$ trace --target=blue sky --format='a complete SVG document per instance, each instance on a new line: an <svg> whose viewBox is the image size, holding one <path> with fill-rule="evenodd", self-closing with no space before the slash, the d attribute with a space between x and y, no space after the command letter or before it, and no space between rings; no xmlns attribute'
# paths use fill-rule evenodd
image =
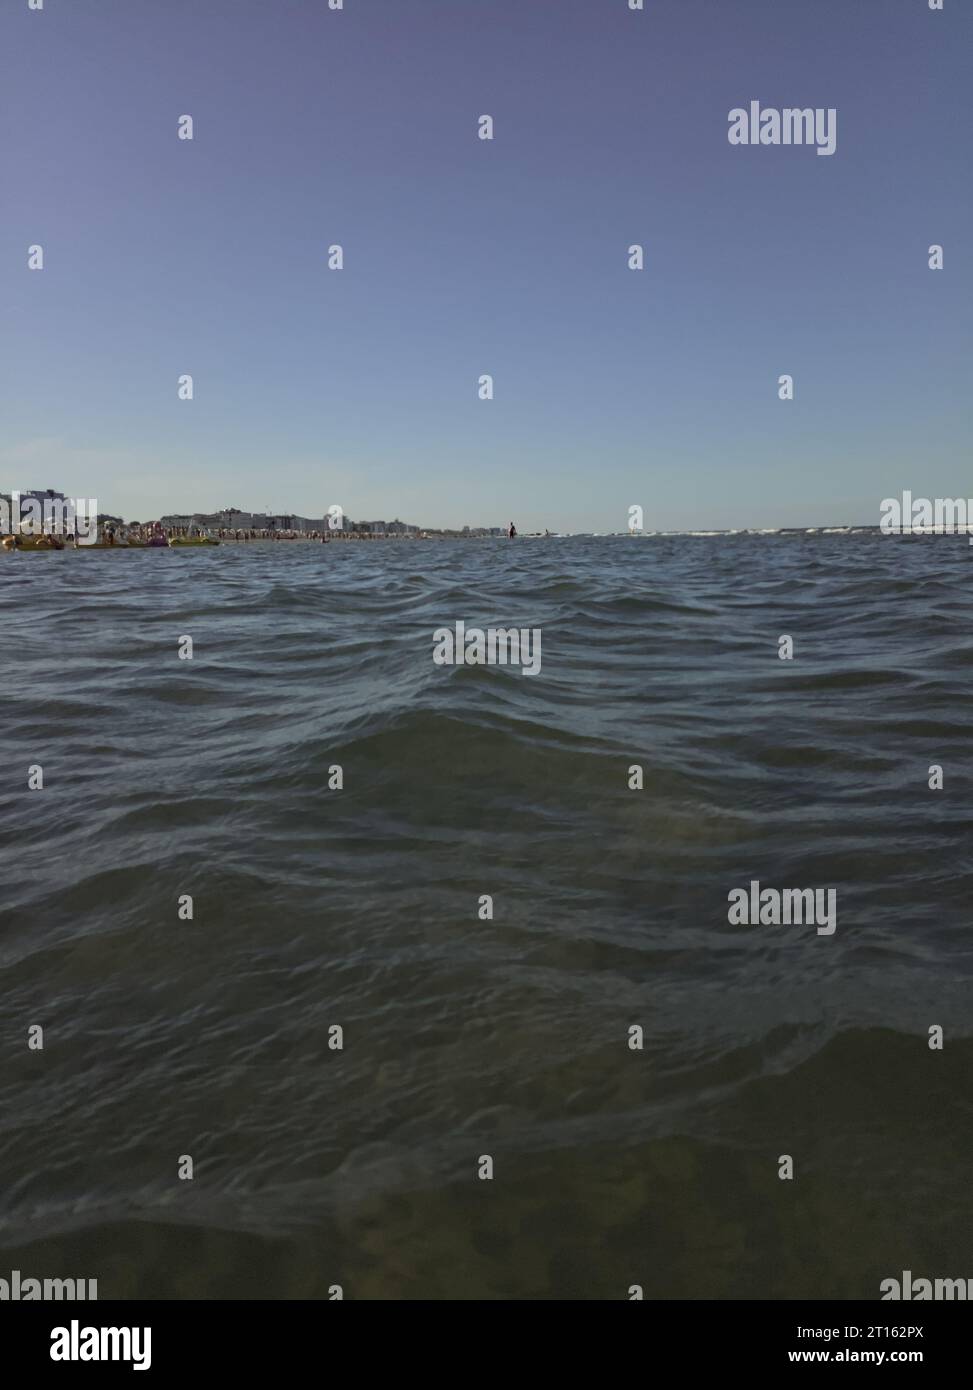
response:
<svg viewBox="0 0 973 1390"><path fill-rule="evenodd" d="M0 12L2 148L0 486L56 487L132 518L231 505L319 514L337 502L353 517L564 530L623 530L631 503L643 506L646 529L870 523L885 495L970 496L971 353L970 6L949 0L940 14L919 0L649 0L639 14L623 0L350 0L336 13L322 0L46 0L43 12L6 0ZM729 145L727 113L750 104L837 108L838 151ZM646 270L627 270L627 247L645 245ZM45 270L27 271L28 245L44 245ZM927 269L929 244L945 246L945 271ZM777 377L794 375L795 401L778 401ZM494 375L495 400L477 400L479 374ZM475 138L481 113L495 118L494 142ZM344 246L345 270L327 270L329 244ZM195 400L176 399L180 374L193 374ZM177 119L192 114L195 140L177 140Z"/></svg>

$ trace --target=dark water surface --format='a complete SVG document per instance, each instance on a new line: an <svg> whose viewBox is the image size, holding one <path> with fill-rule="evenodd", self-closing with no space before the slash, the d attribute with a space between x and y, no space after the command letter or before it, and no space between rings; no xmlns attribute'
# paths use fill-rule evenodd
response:
<svg viewBox="0 0 973 1390"><path fill-rule="evenodd" d="M209 551L0 555L7 660L0 678L5 773L0 800L0 1272L98 1278L100 1297L322 1297L338 1282L347 1297L620 1298L637 1282L648 1297L877 1297L883 1277L972 1277L973 737L973 553L965 538L787 535L223 547ZM542 628L542 672L432 664L433 629L455 623ZM830 938L807 926L730 926L726 895L754 878L766 886L836 888L839 925ZM44 1051L27 1050L29 1025L44 1025ZM477 1180L479 1155L494 1157L494 1181ZM794 637L795 660L778 660L777 638ZM43 766L44 790L26 790L31 764ZM178 920L179 895L193 895L194 920ZM793 1156L795 1180L778 1179L779 1155ZM195 1159L194 1181L177 1180L182 1154ZM644 767L644 790L628 790L628 767ZM929 765L944 767L944 790L928 789ZM194 660L177 659L181 635L194 637ZM929 1050L928 1028L944 1027L945 1049ZM494 896L494 920L479 920L481 894ZM344 1028L344 1051L328 1048L330 1026ZM331 765L343 767L344 790L328 790ZM627 1047L634 1024L644 1028L644 1051Z"/></svg>

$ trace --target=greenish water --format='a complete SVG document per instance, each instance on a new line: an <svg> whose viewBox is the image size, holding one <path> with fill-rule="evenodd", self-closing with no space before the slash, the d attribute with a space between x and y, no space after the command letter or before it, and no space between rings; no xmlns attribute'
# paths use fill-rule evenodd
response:
<svg viewBox="0 0 973 1390"><path fill-rule="evenodd" d="M4 1061L0 1082L0 1271L98 1278L100 1297L321 1297L340 1283L347 1298L622 1298L638 1283L648 1298L877 1298L880 1280L904 1270L969 1277L971 875L969 549L964 538L786 535L236 548L202 552L4 556L2 580L19 655L1 676L7 776L0 804L0 952ZM434 665L432 632L456 622L542 629L542 671ZM838 929L729 925L726 895L750 883L837 889ZM44 766L44 791L26 791L27 766ZM795 636L795 661L777 660L779 634ZM26 1048L29 1025L45 1027L43 1052ZM944 766L944 791L928 790L929 765ZM181 635L193 635L194 661L176 659ZM628 789L630 765L644 767L644 790ZM778 1179L781 1154L794 1158L794 1181ZM944 1050L929 1050L928 1028L945 1028ZM178 920L182 894L194 897L193 921ZM493 1181L477 1179L482 1154L494 1159ZM191 1183L176 1177L184 1154L195 1160ZM493 920L478 916L480 895L493 896ZM628 1048L631 1026L644 1029L644 1050Z"/></svg>

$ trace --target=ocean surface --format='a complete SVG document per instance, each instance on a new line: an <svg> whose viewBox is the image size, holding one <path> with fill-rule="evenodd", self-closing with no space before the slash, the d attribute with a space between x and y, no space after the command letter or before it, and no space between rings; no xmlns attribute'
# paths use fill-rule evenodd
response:
<svg viewBox="0 0 973 1390"><path fill-rule="evenodd" d="M324 1297L337 1284L346 1298L625 1299L636 1283L648 1298L876 1298L885 1277L972 1277L973 941L973 552L966 538L814 533L226 546L209 550L0 555L7 656L0 674L4 765L0 817L0 1276L98 1278L100 1298ZM542 670L433 664L433 632L456 624L541 629ZM728 893L750 885L837 890L837 928L729 924ZM43 1051L26 1045L32 1025L43 1027ZM929 789L930 766L943 767L943 790Z"/></svg>

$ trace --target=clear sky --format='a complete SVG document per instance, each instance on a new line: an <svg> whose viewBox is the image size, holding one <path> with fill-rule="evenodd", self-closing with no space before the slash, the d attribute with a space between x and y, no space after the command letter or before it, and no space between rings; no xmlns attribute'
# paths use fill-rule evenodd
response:
<svg viewBox="0 0 973 1390"><path fill-rule="evenodd" d="M0 180L5 208L0 231L0 486L55 487L132 518L231 505L318 515L337 503L353 518L621 531L631 503L643 506L646 529L878 523L880 499L908 488L923 496L973 496L971 469L971 5L951 0L937 13L923 0L647 0L640 14L624 0L347 0L339 13L322 0L43 0L0 4ZM838 151L728 144L728 112L754 100L764 107L836 107ZM645 245L645 271L627 269L627 247ZM480 374L494 375L495 400L476 399ZM944 245L945 270L929 271L927 247ZM794 376L795 400L778 401L778 376ZM346 268L328 271L327 247L342 244ZM180 374L193 374L195 400L177 400ZM26 269L31 244L44 246L44 270ZM481 114L494 117L495 140L476 138ZM176 139L180 115L194 117L194 140Z"/></svg>

